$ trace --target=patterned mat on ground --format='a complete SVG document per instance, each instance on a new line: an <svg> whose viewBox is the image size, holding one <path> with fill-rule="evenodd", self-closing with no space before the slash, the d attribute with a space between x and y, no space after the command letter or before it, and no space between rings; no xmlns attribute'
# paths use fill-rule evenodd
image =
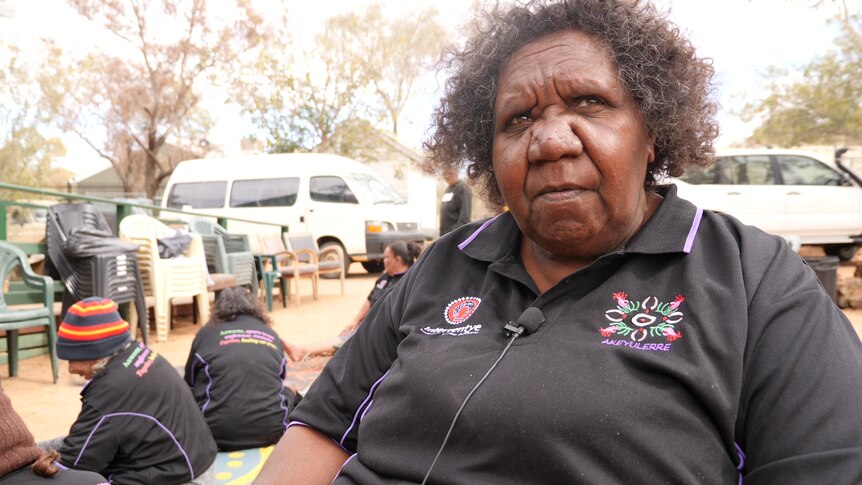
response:
<svg viewBox="0 0 862 485"><path fill-rule="evenodd" d="M260 471L264 463L271 453L274 447L270 446L268 447L229 452L219 452L217 456L215 464L216 468L215 473L216 483L220 485L240 485L251 484Z"/></svg>
<svg viewBox="0 0 862 485"><path fill-rule="evenodd" d="M321 357L310 357L297 362L288 361L288 367L285 373L285 384L304 393L320 373L322 369L331 356L323 356Z"/></svg>

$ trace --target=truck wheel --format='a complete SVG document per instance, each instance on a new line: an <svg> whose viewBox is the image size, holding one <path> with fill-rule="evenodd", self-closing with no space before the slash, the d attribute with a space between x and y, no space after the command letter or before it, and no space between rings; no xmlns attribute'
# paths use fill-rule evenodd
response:
<svg viewBox="0 0 862 485"><path fill-rule="evenodd" d="M384 268L383 261L369 261L367 262L363 262L361 263L364 269L369 273L381 273Z"/></svg>
<svg viewBox="0 0 862 485"><path fill-rule="evenodd" d="M344 250L343 246L339 242L331 241L321 245L320 252L323 254L327 248L335 246L341 247L342 252L345 256L343 261L344 269L343 269L345 277L348 275L350 266L352 261L351 260ZM327 273L319 275L321 278L328 279L338 279L339 277L337 273ZM325 261L337 259L337 255L331 252L325 255L323 261Z"/></svg>
<svg viewBox="0 0 862 485"><path fill-rule="evenodd" d="M824 251L827 255L832 256L836 256L842 261L848 261L853 258L859 247L860 246L851 244L849 245L834 245L824 246Z"/></svg>

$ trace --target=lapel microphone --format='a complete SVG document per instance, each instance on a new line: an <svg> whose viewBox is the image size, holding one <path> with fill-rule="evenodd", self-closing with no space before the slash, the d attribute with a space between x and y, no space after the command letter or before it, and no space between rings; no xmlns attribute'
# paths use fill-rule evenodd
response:
<svg viewBox="0 0 862 485"><path fill-rule="evenodd" d="M537 331L541 325L545 322L545 318L541 310L535 307L528 307L518 318L516 322L510 322L505 325L503 331L506 337L529 335Z"/></svg>
<svg viewBox="0 0 862 485"><path fill-rule="evenodd" d="M479 387L486 379L502 359L515 340L522 335L529 335L537 331L541 325L545 322L545 317L541 310L535 307L529 307L521 313L515 322L509 322L504 325L503 332L505 336L509 338L508 342L498 358L485 374L472 389L468 394L457 411L435 457L425 475L421 483L425 485L443 450L446 445L457 420L468 401Z"/></svg>

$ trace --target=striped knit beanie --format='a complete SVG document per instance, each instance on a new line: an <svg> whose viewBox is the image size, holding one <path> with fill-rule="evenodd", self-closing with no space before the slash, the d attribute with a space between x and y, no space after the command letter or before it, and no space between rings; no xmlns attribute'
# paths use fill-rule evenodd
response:
<svg viewBox="0 0 862 485"><path fill-rule="evenodd" d="M122 349L127 342L131 340L130 327L129 323L122 319L118 311L118 306L112 300L100 297L91 297L80 301L69 308L57 332L57 354L59 358L71 361L79 361L94 360L109 356Z"/></svg>

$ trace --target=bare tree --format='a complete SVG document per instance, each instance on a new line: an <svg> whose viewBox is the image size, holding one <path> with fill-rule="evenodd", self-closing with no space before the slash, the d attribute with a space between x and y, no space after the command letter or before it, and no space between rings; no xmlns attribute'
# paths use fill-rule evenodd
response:
<svg viewBox="0 0 862 485"><path fill-rule="evenodd" d="M168 143L190 150L212 123L199 105L201 98L200 83L213 77L217 69L230 68L240 55L258 44L261 35L262 17L244 0L236 0L231 10L210 11L206 0L68 0L76 11L106 32L105 47L78 58L49 42L40 83L44 96L44 104L56 125L77 135L115 168L127 192L146 192L148 198L155 195L162 180L169 176L181 158L182 151L165 149Z"/></svg>

